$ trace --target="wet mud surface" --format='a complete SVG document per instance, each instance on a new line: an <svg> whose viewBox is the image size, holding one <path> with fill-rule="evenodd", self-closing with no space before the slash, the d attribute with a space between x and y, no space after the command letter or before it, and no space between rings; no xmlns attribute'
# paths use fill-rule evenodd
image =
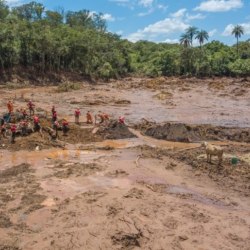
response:
<svg viewBox="0 0 250 250"><path fill-rule="evenodd" d="M161 79L126 79L120 82L112 82L107 85L83 86L82 90L58 94L55 87L15 90L1 90L3 104L10 97L14 98L15 105L25 105L26 98L32 97L41 111L50 110L52 99L58 110L59 118L67 117L70 122L70 130L67 136L63 136L60 130L58 141L51 141L47 133L35 133L25 137L17 137L16 144L10 145L8 141L1 141L0 158L0 249L26 250L35 249L169 249L233 249L248 250L250 243L250 171L249 116L249 81L242 79L206 79L202 81L195 79ZM111 114L113 119L110 126L106 127L87 125L82 115L79 125L73 124L74 118L72 113L77 106L81 108L83 115L86 110L97 111L101 110ZM214 156L211 164L207 163L204 149L200 147L200 141L206 140L223 148L224 156L222 164L218 167L218 158ZM125 115L128 126L117 126L116 121L119 115ZM50 126L50 120L44 119L43 127ZM238 161L236 165L232 164L232 157L237 157Z"/></svg>
<svg viewBox="0 0 250 250"><path fill-rule="evenodd" d="M158 124L144 121L140 124L136 124L135 128L140 130L146 135L155 138L169 141L186 142L213 141L217 140L224 141L228 140L231 141L246 142L250 143L250 128L228 127L217 126L207 125L194 125L179 123L170 123Z"/></svg>

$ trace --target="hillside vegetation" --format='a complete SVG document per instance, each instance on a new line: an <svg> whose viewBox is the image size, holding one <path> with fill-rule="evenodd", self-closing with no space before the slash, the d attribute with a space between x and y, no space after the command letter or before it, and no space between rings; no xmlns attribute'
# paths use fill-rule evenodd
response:
<svg viewBox="0 0 250 250"><path fill-rule="evenodd" d="M133 43L107 31L107 25L101 13L92 13L87 10L65 12L61 10L56 11L48 10L40 3L32 2L17 7L9 8L4 1L0 0L0 71L3 79L19 69L26 70L32 74L48 75L50 73L70 72L91 79L104 79L117 78L129 75L160 76L178 76L182 75L203 76L250 76L250 41L239 42L239 46L228 46L218 41L213 41L198 47L188 46L184 43L178 44L156 43L145 41Z"/></svg>

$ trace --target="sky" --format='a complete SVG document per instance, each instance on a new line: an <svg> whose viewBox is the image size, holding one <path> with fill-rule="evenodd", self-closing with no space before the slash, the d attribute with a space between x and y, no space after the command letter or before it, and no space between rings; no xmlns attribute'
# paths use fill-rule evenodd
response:
<svg viewBox="0 0 250 250"><path fill-rule="evenodd" d="M232 27L237 24L241 24L246 34L239 39L245 40L250 38L250 0L52 0L39 0L38 2L44 4L47 9L55 10L62 6L65 11L70 10L75 11L85 9L95 12L101 12L106 20L108 27L108 31L118 34L123 38L135 42L139 40L146 40L156 42L163 42L174 43L178 42L181 34L190 26L195 26L199 29L206 30L210 36L209 41L218 40L224 43L231 45L235 43L235 38L231 35ZM5 0L12 6L19 5L31 1L23 0Z"/></svg>

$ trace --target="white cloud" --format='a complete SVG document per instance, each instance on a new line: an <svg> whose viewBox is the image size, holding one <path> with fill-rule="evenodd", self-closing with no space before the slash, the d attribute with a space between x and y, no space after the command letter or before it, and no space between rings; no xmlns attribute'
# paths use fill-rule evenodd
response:
<svg viewBox="0 0 250 250"><path fill-rule="evenodd" d="M242 0L207 0L203 2L198 6L193 10L201 11L212 12L224 12L243 7L243 3Z"/></svg>
<svg viewBox="0 0 250 250"><path fill-rule="evenodd" d="M157 9L159 9L165 11L167 10L168 6L167 5L159 4L157 5Z"/></svg>
<svg viewBox="0 0 250 250"><path fill-rule="evenodd" d="M209 37L213 37L217 32L217 29L214 29L208 32Z"/></svg>
<svg viewBox="0 0 250 250"><path fill-rule="evenodd" d="M179 43L179 40L177 39L166 39L166 40L162 42L167 43L173 44L178 43Z"/></svg>
<svg viewBox="0 0 250 250"><path fill-rule="evenodd" d="M138 4L143 6L144 7L151 7L154 1L155 0L139 0Z"/></svg>
<svg viewBox="0 0 250 250"><path fill-rule="evenodd" d="M202 13L199 13L195 15L191 15L187 14L186 16L188 21L189 20L204 19L206 18L206 16L201 14Z"/></svg>
<svg viewBox="0 0 250 250"><path fill-rule="evenodd" d="M222 34L224 36L230 36L232 35L232 31L235 26L234 24L230 24L228 25L227 25ZM244 30L244 34L246 35L250 35L250 22L248 23L244 23L238 24L242 26Z"/></svg>
<svg viewBox="0 0 250 250"><path fill-rule="evenodd" d="M111 14L105 13L107 14L103 14L103 19L107 21L115 21L115 19Z"/></svg>
<svg viewBox="0 0 250 250"><path fill-rule="evenodd" d="M143 40L150 39L148 40L155 38L155 37L169 34L177 32L182 32L190 26L184 21L186 10L187 9L183 9L171 14L170 17L147 26L143 29L141 29L136 32L131 34L127 37L129 41L135 42L139 40Z"/></svg>
<svg viewBox="0 0 250 250"><path fill-rule="evenodd" d="M183 17L187 10L184 8L182 9L181 9L176 12L171 14L171 17L175 18L179 18Z"/></svg>

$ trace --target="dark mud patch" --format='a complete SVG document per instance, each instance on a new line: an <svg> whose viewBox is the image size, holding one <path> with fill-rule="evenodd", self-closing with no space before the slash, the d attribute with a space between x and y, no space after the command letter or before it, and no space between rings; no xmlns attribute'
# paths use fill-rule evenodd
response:
<svg viewBox="0 0 250 250"><path fill-rule="evenodd" d="M7 215L2 212L0 212L0 228L8 228L12 226L13 225L10 219Z"/></svg>
<svg viewBox="0 0 250 250"><path fill-rule="evenodd" d="M203 125L191 125L180 123L174 123L156 124L148 121L144 121L144 122L140 124L135 126L136 129L140 129L145 135L150 136L157 139L179 142L192 142L208 140L227 140L241 142L250 142L250 128L243 128L231 127L233 128L219 126Z"/></svg>
<svg viewBox="0 0 250 250"><path fill-rule="evenodd" d="M0 250L20 250L22 249L18 247L5 244L1 245L3 244L0 244Z"/></svg>
<svg viewBox="0 0 250 250"><path fill-rule="evenodd" d="M136 188L132 188L128 193L124 195L124 198L129 198L142 199L144 197L145 193L143 190Z"/></svg>
<svg viewBox="0 0 250 250"><path fill-rule="evenodd" d="M111 237L111 239L114 245L117 245L118 249L129 249L127 250L133 249L137 247L141 248L140 242L141 241L139 241L142 236L138 233L129 233L119 232L117 233Z"/></svg>
<svg viewBox="0 0 250 250"><path fill-rule="evenodd" d="M131 104L131 101L123 99L116 99L100 95L101 96L95 96L96 99L94 100L88 100L87 96L85 101L76 101L78 100L72 101L70 101L70 104L81 106L95 106L112 105L126 105Z"/></svg>
<svg viewBox="0 0 250 250"><path fill-rule="evenodd" d="M95 163L90 163L82 164L78 163L72 164L69 165L64 163L61 163L59 164L54 167L61 170L55 172L53 175L54 176L58 178L68 178L71 176L75 176L77 177L82 176L86 176L91 175L97 172L104 171L106 168L106 166L99 165Z"/></svg>
<svg viewBox="0 0 250 250"><path fill-rule="evenodd" d="M30 193L32 194L24 194L26 195L22 196L21 201L21 205L23 206L27 206L31 205L38 204L42 203L47 197L44 195L37 194L35 193L36 194Z"/></svg>
<svg viewBox="0 0 250 250"><path fill-rule="evenodd" d="M5 170L0 171L0 183L5 183L17 178L28 173L34 172L35 171L31 169L29 164L24 163L17 166L12 167Z"/></svg>
<svg viewBox="0 0 250 250"><path fill-rule="evenodd" d="M100 127L97 132L96 134L97 134L101 136L105 139L119 139L132 138L136 138L136 136L132 133L130 131L127 126L116 121L112 121L105 127Z"/></svg>
<svg viewBox="0 0 250 250"><path fill-rule="evenodd" d="M124 177L129 175L127 172L121 169L116 169L118 170L111 171L105 174L105 176L112 177L110 178Z"/></svg>

